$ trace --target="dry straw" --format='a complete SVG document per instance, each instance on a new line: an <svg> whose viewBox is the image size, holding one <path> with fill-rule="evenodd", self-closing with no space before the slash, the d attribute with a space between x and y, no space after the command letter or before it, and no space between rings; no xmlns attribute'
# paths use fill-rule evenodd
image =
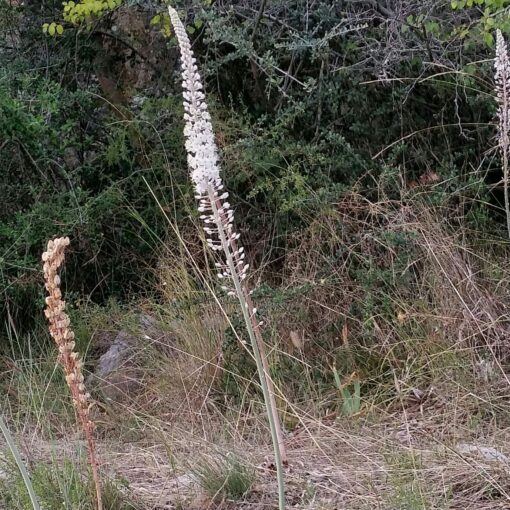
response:
<svg viewBox="0 0 510 510"><path fill-rule="evenodd" d="M65 378L70 390L80 425L86 438L91 469L96 491L97 510L102 510L101 487L98 472L98 466L94 436L95 426L90 417L90 395L86 391L82 369L82 363L75 349L74 333L70 327L70 318L65 312L65 303L62 299L62 294L60 288L60 277L57 272L64 261L66 248L70 243L69 238L57 238L48 242L47 249L42 255L45 285L47 292L45 314L49 322L49 330L58 347L59 352L58 359L64 370Z"/></svg>
<svg viewBox="0 0 510 510"><path fill-rule="evenodd" d="M227 199L229 195L225 190L220 174L217 149L201 80L186 30L175 9L169 6L169 13L180 48L183 92L186 147L189 167L196 194L209 248L221 255L221 262L217 262L218 277L222 282L224 291L238 299L255 358L268 416L274 448L279 490L279 506L282 510L285 506L283 463L287 460L281 427L276 405L273 385L269 373L268 363L256 308L252 300L251 291L247 283L249 265L245 262L245 250L239 243L240 235L233 230L234 213Z"/></svg>

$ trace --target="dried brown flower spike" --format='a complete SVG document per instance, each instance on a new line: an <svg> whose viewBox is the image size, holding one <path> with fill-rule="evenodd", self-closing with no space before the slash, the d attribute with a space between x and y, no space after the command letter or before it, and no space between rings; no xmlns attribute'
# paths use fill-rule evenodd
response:
<svg viewBox="0 0 510 510"><path fill-rule="evenodd" d="M49 322L49 330L58 347L59 352L58 361L63 367L66 381L70 389L80 425L85 435L87 443L90 463L96 491L97 510L102 510L101 489L98 473L98 467L94 435L95 426L90 417L90 395L86 391L82 370L82 363L75 349L74 333L70 327L70 318L65 312L65 303L62 299L58 271L64 260L66 247L70 244L69 238L57 238L48 242L47 249L42 255L45 286L47 291L45 315Z"/></svg>

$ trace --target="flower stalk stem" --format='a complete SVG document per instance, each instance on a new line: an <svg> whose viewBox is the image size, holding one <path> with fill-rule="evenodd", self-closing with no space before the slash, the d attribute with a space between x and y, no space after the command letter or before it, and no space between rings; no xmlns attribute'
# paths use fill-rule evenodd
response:
<svg viewBox="0 0 510 510"><path fill-rule="evenodd" d="M238 264L234 259L233 254L237 253L235 239L230 239L228 233L221 227L224 223L222 216L222 208L213 188L209 185L207 192L213 214L217 218L218 234L230 271L236 294L241 307L246 327L250 340L256 363L268 417L274 450L278 487L279 510L285 510L285 487L283 463L287 460L281 430L281 426L277 410L272 381L268 367L267 358L258 320L251 296L246 286L242 282L237 270Z"/></svg>

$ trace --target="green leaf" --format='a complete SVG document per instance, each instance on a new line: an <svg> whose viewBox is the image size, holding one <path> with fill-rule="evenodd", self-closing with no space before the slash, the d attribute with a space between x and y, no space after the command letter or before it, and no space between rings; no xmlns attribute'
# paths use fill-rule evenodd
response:
<svg viewBox="0 0 510 510"><path fill-rule="evenodd" d="M494 38L492 34L488 32L486 32L483 37L485 43L489 46L493 46L494 42Z"/></svg>
<svg viewBox="0 0 510 510"><path fill-rule="evenodd" d="M48 30L48 34L52 36L54 36L56 31L56 25L55 23L51 23L49 26Z"/></svg>
<svg viewBox="0 0 510 510"><path fill-rule="evenodd" d="M44 23L42 27L43 33L45 33L45 35L48 31L49 25L48 23Z"/></svg>
<svg viewBox="0 0 510 510"><path fill-rule="evenodd" d="M62 35L64 31L64 27L60 24L57 24L56 27L56 31L58 35Z"/></svg>
<svg viewBox="0 0 510 510"><path fill-rule="evenodd" d="M155 16L150 20L150 25L156 25L160 23L161 21L161 15L159 14Z"/></svg>

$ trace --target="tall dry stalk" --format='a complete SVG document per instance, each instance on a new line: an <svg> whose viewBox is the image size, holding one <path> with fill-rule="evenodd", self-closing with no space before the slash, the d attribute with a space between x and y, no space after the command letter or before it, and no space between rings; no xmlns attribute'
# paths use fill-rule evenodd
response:
<svg viewBox="0 0 510 510"><path fill-rule="evenodd" d="M218 277L226 284L222 287L229 295L236 296L240 304L257 366L273 442L278 481L280 510L285 509L285 497L283 463L287 461L280 421L277 410L273 384L270 376L266 352L261 332L261 327L246 279L249 266L245 263L245 249L238 244L240 235L233 230L234 213L227 201L228 193L224 191L211 122L199 73L187 33L175 9L169 7L170 18L180 47L183 88L186 148L191 176L194 185L207 238L208 245L214 250L223 254L223 260L217 263Z"/></svg>
<svg viewBox="0 0 510 510"><path fill-rule="evenodd" d="M69 238L57 238L48 242L47 249L42 255L45 285L47 292L45 314L49 322L49 330L58 347L59 352L58 359L63 368L67 384L70 390L80 425L87 441L89 461L95 486L97 510L102 510L101 486L99 477L94 434L95 424L90 418L90 394L86 392L82 370L82 363L75 349L74 333L70 327L70 318L65 312L65 303L62 299L58 271L64 260L66 247L70 244Z"/></svg>
<svg viewBox="0 0 510 510"><path fill-rule="evenodd" d="M510 210L509 187L509 156L510 138L509 140L510 126L510 61L506 42L499 28L496 32L495 82L498 106L497 117L498 115L498 147L501 153L503 174L504 200L508 234L510 239Z"/></svg>

